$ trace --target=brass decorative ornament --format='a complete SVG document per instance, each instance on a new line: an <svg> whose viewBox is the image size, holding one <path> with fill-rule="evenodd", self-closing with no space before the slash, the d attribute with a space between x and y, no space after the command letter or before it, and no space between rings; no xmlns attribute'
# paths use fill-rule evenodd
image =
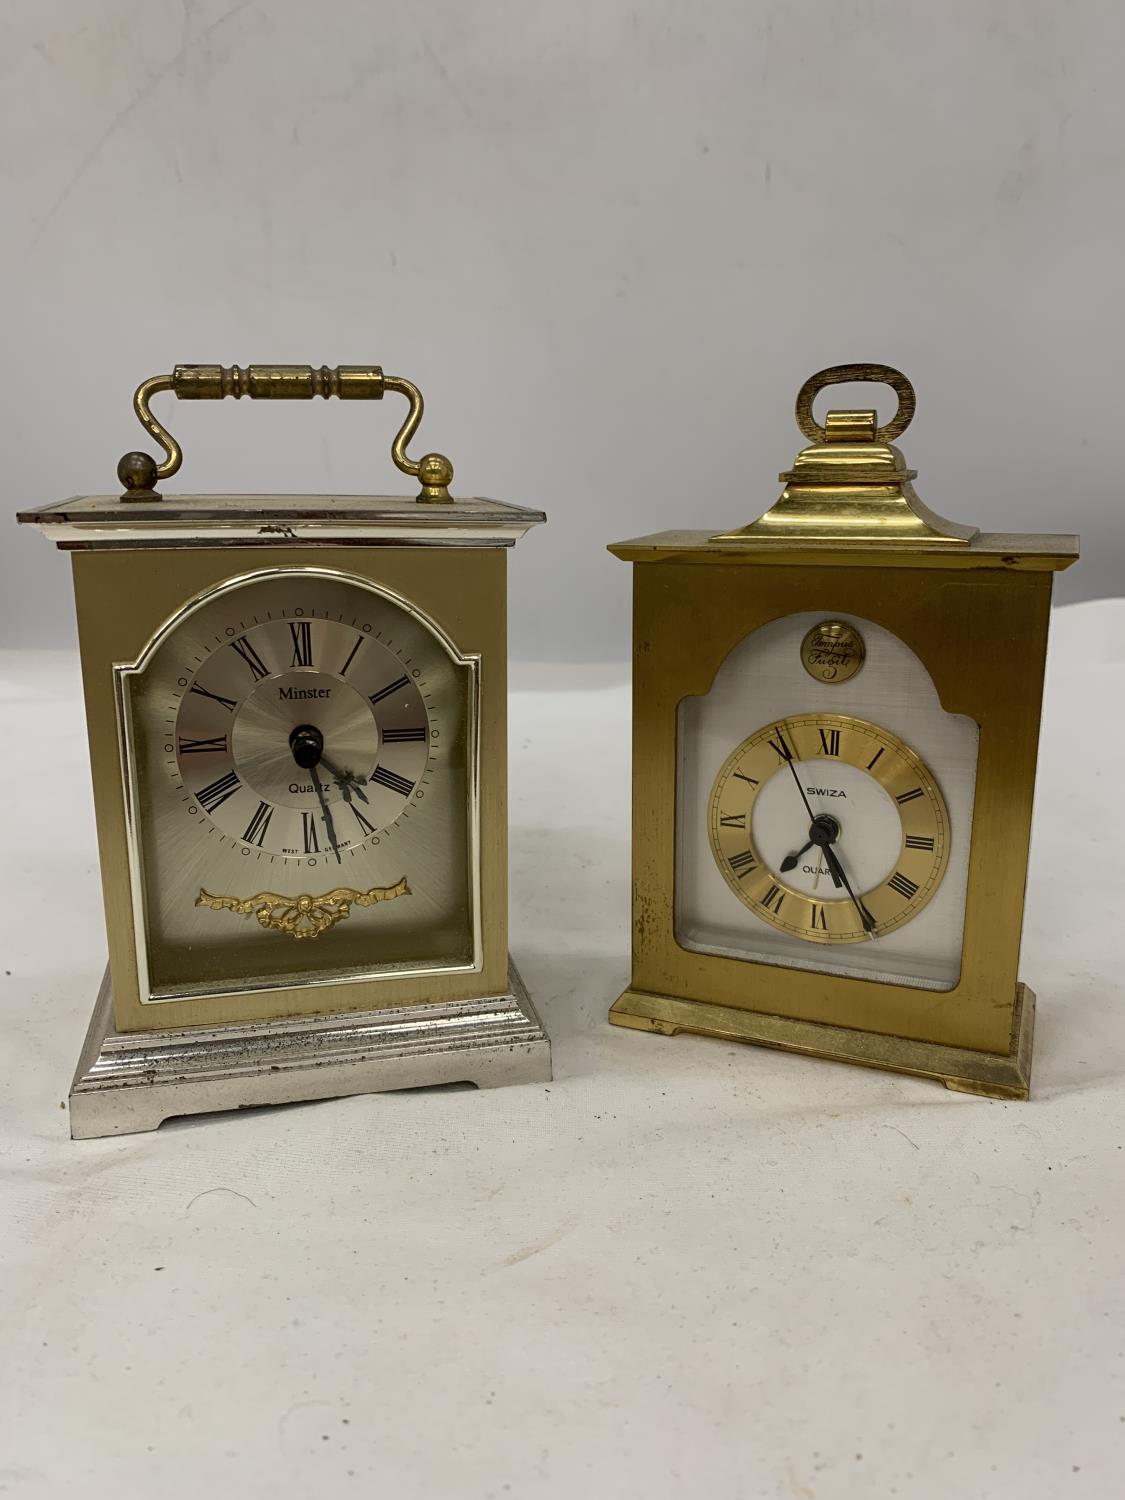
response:
<svg viewBox="0 0 1125 1500"><path fill-rule="evenodd" d="M810 443L782 475L783 494L759 519L729 530L676 530L615 544L610 550L634 565L633 945L631 983L609 1013L612 1023L669 1035L685 1030L931 1077L955 1090L1003 1098L1029 1096L1035 999L1017 974L1052 580L1079 555L1075 536L989 534L937 515L921 502L895 443L915 413L914 390L902 372L880 365L845 365L811 376L797 397L797 421ZM812 405L825 386L854 381L886 382L898 394L898 412L880 428L874 409L830 411L819 426Z"/></svg>
<svg viewBox="0 0 1125 1500"><path fill-rule="evenodd" d="M296 940L316 939L349 916L353 905L365 907L411 893L403 877L392 886L374 887L364 893L347 887L337 887L319 896L301 894L295 897L284 897L272 892L261 892L249 898L218 896L201 889L195 902L216 911L226 910L242 915L254 915L261 926L284 934Z"/></svg>
<svg viewBox="0 0 1125 1500"><path fill-rule="evenodd" d="M123 493L83 496L19 515L71 554L110 961L70 1096L71 1134L87 1136L153 1129L170 1115L463 1080L486 1085L550 1078L550 1046L507 951L506 550L545 516L522 506L450 496L453 466L443 454L408 455L424 411L418 387L375 366L180 365L136 389L135 413L164 454L127 453L117 466ZM150 407L154 397L380 400L389 392L406 397L409 410L390 446L395 466L419 482L415 496L170 495L156 489L181 469L182 449Z"/></svg>

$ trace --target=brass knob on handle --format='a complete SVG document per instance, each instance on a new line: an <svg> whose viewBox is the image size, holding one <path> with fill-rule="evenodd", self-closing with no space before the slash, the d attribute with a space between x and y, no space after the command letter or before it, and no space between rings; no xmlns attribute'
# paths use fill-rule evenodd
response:
<svg viewBox="0 0 1125 1500"><path fill-rule="evenodd" d="M212 365L177 365L171 375L155 376L141 383L134 395L134 408L138 419L163 450L166 458L159 463L143 451L124 454L117 471L124 488L122 501L159 500L155 481L173 476L182 464L182 450L167 429L152 414L150 403L153 395L168 391L185 400L210 400L227 398L307 400L316 396L346 400L381 400L388 390L406 396L410 409L391 445L392 459L401 471L420 480L419 503L453 504L448 488L454 473L452 462L442 454L430 453L415 462L405 451L417 430L423 414L423 399L416 385L400 377L385 375L380 366L251 365L247 367Z"/></svg>

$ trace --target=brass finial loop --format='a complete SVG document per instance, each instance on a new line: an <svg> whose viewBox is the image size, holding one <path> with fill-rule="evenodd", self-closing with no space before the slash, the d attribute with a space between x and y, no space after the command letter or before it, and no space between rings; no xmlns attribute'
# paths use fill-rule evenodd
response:
<svg viewBox="0 0 1125 1500"><path fill-rule="evenodd" d="M118 475L125 488L121 498L127 501L159 499L154 482L174 476L182 464L182 450L167 429L151 414L150 401L154 394L170 391L182 400L221 399L225 397L260 399L310 399L314 397L381 400L388 389L406 397L410 408L391 446L393 461L404 474L420 479L419 503L452 504L448 488L454 473L452 462L442 454L431 453L414 462L405 451L417 430L424 412L421 391L409 380L385 375L379 366L251 365L247 367L212 365L177 365L172 375L155 376L141 383L134 396L134 408L138 419L163 450L166 458L160 463L143 453L126 453L118 467Z"/></svg>
<svg viewBox="0 0 1125 1500"><path fill-rule="evenodd" d="M797 455L790 469L779 474L786 488L776 502L754 522L735 530L716 534L711 540L753 545L876 547L969 545L977 528L945 519L926 507L911 487L917 472L907 467L903 453L890 442L906 429L915 411L915 394L909 379L892 367L874 364L851 364L825 368L803 383L796 402L797 425L812 444ZM892 386L899 398L894 420L877 429L874 409L830 410L822 428L812 419L812 403L823 387L846 382L879 382Z"/></svg>
<svg viewBox="0 0 1125 1500"><path fill-rule="evenodd" d="M797 395L795 412L797 424L803 435L814 444L840 440L839 431L830 431L816 423L812 415L812 405L819 392L827 386L844 383L873 382L889 385L898 396L898 407L892 421L874 430L868 441L891 443L906 430L916 411L916 398L913 386L903 373L892 367L879 364L847 364L823 369L806 380Z"/></svg>

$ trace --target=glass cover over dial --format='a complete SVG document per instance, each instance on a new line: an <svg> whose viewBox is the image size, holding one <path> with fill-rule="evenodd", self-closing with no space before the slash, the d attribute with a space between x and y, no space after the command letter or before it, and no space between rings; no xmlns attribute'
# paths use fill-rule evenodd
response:
<svg viewBox="0 0 1125 1500"><path fill-rule="evenodd" d="M297 983L473 967L477 961L475 731L477 659L462 657L434 624L408 602L359 578L324 568L271 569L232 580L195 601L163 629L138 667L121 669L137 875L145 919L138 952L152 999Z"/></svg>
<svg viewBox="0 0 1125 1500"><path fill-rule="evenodd" d="M898 637L871 620L839 613L830 606L773 619L740 640L721 663L708 691L679 705L676 828L675 933L679 945L696 952L935 990L951 989L960 975L979 730L973 720L945 711L921 658Z"/></svg>

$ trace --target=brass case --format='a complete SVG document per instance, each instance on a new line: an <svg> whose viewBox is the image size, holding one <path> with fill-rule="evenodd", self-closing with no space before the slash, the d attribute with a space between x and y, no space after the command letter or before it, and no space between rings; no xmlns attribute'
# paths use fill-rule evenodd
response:
<svg viewBox="0 0 1125 1500"><path fill-rule="evenodd" d="M665 1034L695 1032L929 1076L963 1091L1009 1098L1028 1097L1034 998L1017 977L1053 573L1076 559L1076 537L979 534L926 513L925 535L915 525L916 498L902 482L895 505L907 497L898 536L886 534L887 479L866 473L860 484L830 473L832 437L812 453L825 478L822 490L806 489L798 524L786 524L793 483L769 516L738 532L667 532L613 545L609 551L633 564L633 903L631 983L609 1013L612 1023ZM899 636L926 666L945 710L975 719L980 732L961 971L956 987L942 992L689 951L675 941L675 900L678 707L685 696L706 694L726 656L745 636L773 619L803 610L859 615ZM866 418L871 450L874 413L833 413L850 439ZM904 475L896 449L887 465Z"/></svg>

